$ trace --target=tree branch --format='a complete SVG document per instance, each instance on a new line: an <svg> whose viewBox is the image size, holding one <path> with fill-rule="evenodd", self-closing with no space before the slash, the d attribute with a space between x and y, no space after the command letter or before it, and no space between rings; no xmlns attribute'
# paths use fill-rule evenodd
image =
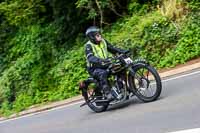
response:
<svg viewBox="0 0 200 133"><path fill-rule="evenodd" d="M103 12L100 5L98 0L95 0L97 6L99 10L100 16L100 28L102 29L103 19ZM102 31L102 30L101 30L101 31Z"/></svg>
<svg viewBox="0 0 200 133"><path fill-rule="evenodd" d="M114 2L113 4L112 0L109 1L111 5L110 8L115 14L121 17L123 17L123 15L119 14L115 9Z"/></svg>

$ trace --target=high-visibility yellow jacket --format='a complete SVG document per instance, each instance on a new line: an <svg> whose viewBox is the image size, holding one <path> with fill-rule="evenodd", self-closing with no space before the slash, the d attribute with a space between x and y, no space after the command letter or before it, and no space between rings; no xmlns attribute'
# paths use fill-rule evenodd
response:
<svg viewBox="0 0 200 133"><path fill-rule="evenodd" d="M104 65L107 63L105 63L107 58L113 56L109 53L115 54L117 53L121 53L125 51L124 50L114 47L107 41L103 39L101 43L99 44L94 44L90 41L88 41L85 45L85 50L87 62L87 67L92 68L103 68L108 67Z"/></svg>

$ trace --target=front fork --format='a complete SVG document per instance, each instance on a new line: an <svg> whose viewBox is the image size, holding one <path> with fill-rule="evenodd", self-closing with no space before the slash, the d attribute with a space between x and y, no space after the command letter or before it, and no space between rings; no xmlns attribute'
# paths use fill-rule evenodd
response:
<svg viewBox="0 0 200 133"><path fill-rule="evenodd" d="M131 90L135 89L137 88L131 88L129 81L130 83L130 79L128 78L134 77L135 78L136 71L135 71L138 67L143 66L147 66L150 64L148 62L144 61L139 61L137 62L136 63L129 66L128 67L127 75L126 78L127 84L129 91L132 91L130 92L135 93L135 92ZM135 80L134 78L133 80Z"/></svg>

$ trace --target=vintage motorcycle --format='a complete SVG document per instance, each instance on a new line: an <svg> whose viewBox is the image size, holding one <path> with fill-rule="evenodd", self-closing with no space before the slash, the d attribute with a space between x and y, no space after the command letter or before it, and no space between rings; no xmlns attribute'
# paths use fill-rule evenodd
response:
<svg viewBox="0 0 200 133"><path fill-rule="evenodd" d="M133 61L130 57L130 53L125 53L127 54L120 54L112 58L113 62L107 69L109 76L108 80L111 90L111 92L115 98L109 101L107 100L105 95L101 88L99 83L97 79L90 77L79 84L79 88L85 101L81 106L87 105L95 112L101 112L106 111L109 105L112 105L117 104L129 99L129 98L133 96L137 96L138 98L144 102L150 102L154 101L160 96L162 88L161 78L155 68L150 65L146 60L142 59L137 59Z"/></svg>

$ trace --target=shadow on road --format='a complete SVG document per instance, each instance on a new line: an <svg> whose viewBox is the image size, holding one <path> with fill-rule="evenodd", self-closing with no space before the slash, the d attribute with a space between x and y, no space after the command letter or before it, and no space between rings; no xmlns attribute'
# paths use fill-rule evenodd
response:
<svg viewBox="0 0 200 133"><path fill-rule="evenodd" d="M136 98L131 98L131 99L121 103L114 105L110 106L107 111L111 111L125 108L131 105L141 104L142 102Z"/></svg>
<svg viewBox="0 0 200 133"><path fill-rule="evenodd" d="M111 111L125 108L131 105L131 106L135 105L133 106L140 104L147 104L149 103L145 103L138 99L139 98L133 97L135 98L132 98L124 102L114 105L110 106L107 111ZM159 101L165 98L164 97L164 96L159 97L156 101L153 102L155 102ZM152 102L148 102L151 103L152 103Z"/></svg>

